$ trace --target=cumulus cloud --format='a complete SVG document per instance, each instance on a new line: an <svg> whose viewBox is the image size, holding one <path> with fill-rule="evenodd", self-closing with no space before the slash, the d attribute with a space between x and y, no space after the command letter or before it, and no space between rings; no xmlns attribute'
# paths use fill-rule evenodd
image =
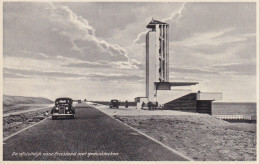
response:
<svg viewBox="0 0 260 164"><path fill-rule="evenodd" d="M62 6L51 4L51 17L50 15L51 20L56 25L56 29L62 35L68 38L73 46L72 49L78 51L80 55L77 56L87 61L111 61L126 62L130 65L135 63L129 62L129 58L126 50L122 47L116 44L110 43L106 41L96 37L95 30L89 23L86 19L76 14L67 6ZM134 64L133 66L131 67L135 68Z"/></svg>
<svg viewBox="0 0 260 164"><path fill-rule="evenodd" d="M58 56L60 56L79 59L85 62L126 62L130 65L129 69L138 67L131 61L125 48L110 41L110 42L96 36L96 29L91 25L87 19L74 12L69 6L59 3L29 3L25 5L25 3L7 3L3 6L5 11L4 18L5 22L4 26L4 41L4 56L12 56L30 58L42 60L54 59ZM20 9L13 13L15 7ZM9 21L11 20L17 20L15 21Z"/></svg>

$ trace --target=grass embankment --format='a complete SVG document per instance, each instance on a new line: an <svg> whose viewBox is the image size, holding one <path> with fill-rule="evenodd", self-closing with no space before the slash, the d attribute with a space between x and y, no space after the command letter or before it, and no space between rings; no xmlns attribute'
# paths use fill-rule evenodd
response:
<svg viewBox="0 0 260 164"><path fill-rule="evenodd" d="M194 160L221 161L239 160L243 161L256 160L256 124L238 123L233 124L222 120L217 119L209 115L201 114L202 115L180 116L119 116L115 116L123 122L143 132L169 146L185 154Z"/></svg>
<svg viewBox="0 0 260 164"><path fill-rule="evenodd" d="M21 111L30 109L34 108L38 108L46 106L47 104L51 104L55 103L51 100L45 98L39 97L32 97L14 96L10 96L4 95L3 98L3 113L7 113Z"/></svg>
<svg viewBox="0 0 260 164"><path fill-rule="evenodd" d="M11 115L3 117L3 136L6 137L16 132L33 124L42 120L47 117L45 113L47 109L50 113L51 108L45 106L53 103L54 102L45 98L37 97L32 97L12 96L8 96L4 95L3 104L3 114L10 113ZM40 108L42 107L47 107L37 110L28 112L24 112L23 111ZM11 114L14 112L20 112L21 111L22 112L24 113L15 114Z"/></svg>

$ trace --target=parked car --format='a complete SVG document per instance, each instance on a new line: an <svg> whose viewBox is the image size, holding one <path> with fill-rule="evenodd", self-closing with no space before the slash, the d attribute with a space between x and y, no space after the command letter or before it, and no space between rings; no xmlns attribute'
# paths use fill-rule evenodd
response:
<svg viewBox="0 0 260 164"><path fill-rule="evenodd" d="M64 117L75 118L75 108L73 106L73 100L70 98L57 98L55 101L55 105L52 109L51 111L52 117L52 119L56 119L58 117Z"/></svg>
<svg viewBox="0 0 260 164"><path fill-rule="evenodd" d="M110 103L110 108L119 108L119 101L115 99L112 99Z"/></svg>

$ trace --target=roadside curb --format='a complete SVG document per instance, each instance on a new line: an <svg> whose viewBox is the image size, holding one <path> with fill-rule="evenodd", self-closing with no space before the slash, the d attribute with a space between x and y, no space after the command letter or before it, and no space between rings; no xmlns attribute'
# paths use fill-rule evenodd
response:
<svg viewBox="0 0 260 164"><path fill-rule="evenodd" d="M159 144L165 148L176 154L189 161L194 161L194 160L188 157L176 150L166 145L150 136L149 136L146 134L133 127L132 127L129 125L121 121L106 113L96 107L92 106L90 107L92 107L96 109L97 109L103 113L107 115L113 119L128 127L133 130L146 137L155 142Z"/></svg>
<svg viewBox="0 0 260 164"><path fill-rule="evenodd" d="M28 129L42 122L51 117L50 115L49 117L47 117L40 121L27 127L16 132L4 138L3 137L3 141L5 141L10 138Z"/></svg>

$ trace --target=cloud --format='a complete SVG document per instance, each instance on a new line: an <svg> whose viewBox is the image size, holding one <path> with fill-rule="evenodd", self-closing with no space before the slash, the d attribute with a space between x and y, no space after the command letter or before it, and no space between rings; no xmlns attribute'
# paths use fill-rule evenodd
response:
<svg viewBox="0 0 260 164"><path fill-rule="evenodd" d="M256 75L256 63L246 62L248 63L231 63L219 65L213 65L212 67L217 70L219 71L217 72L224 73L239 75Z"/></svg>
<svg viewBox="0 0 260 164"><path fill-rule="evenodd" d="M133 42L133 44L140 44L144 42L142 40L141 42L141 38L143 40L144 37L148 31L151 31L149 30L145 30L147 31L140 32L137 36Z"/></svg>
<svg viewBox="0 0 260 164"><path fill-rule="evenodd" d="M179 9L179 10L174 11L170 16L171 17L166 18L162 20L163 22L174 21L174 23L177 23L180 18L182 17L182 13L185 8L185 4L187 3L183 3Z"/></svg>
<svg viewBox="0 0 260 164"><path fill-rule="evenodd" d="M136 97L135 87L137 83L140 91L145 87L145 37L146 31L145 27L152 17L160 21L167 21L170 25L170 57L171 77L175 80L196 81L203 82L203 88L233 91L229 95L234 99L248 99L245 93L254 95L255 85L256 35L256 3L175 3L170 2L154 3L149 2L135 3L93 3L60 2L48 3L26 3L6 2L3 6L4 36L3 42L4 58L4 73L5 93L16 94L17 90L30 95L33 88L43 88L34 95L43 94L48 97L52 91L49 87L50 83L62 93L64 86L74 86L70 91L78 95L85 96L86 92L79 91L92 89L90 95L107 96L107 93L112 95L113 86L121 85L120 94L114 93L112 97L115 95L129 97L127 90L131 90ZM245 84L253 84L242 92L234 90ZM101 95L96 92L96 87L105 93ZM82 77L86 83L81 82ZM139 96L144 93L138 92ZM232 77L231 81L227 82Z"/></svg>
<svg viewBox="0 0 260 164"><path fill-rule="evenodd" d="M222 64L212 65L208 67L199 67L195 68L189 67L170 67L170 72L182 74L184 76L186 75L184 74L195 75L199 75L197 74L204 75L218 75L222 74L239 75L255 75L256 73L256 63L248 62L244 62L246 63L228 63Z"/></svg>
<svg viewBox="0 0 260 164"><path fill-rule="evenodd" d="M69 67L73 67L77 68L75 67L82 68L110 68L108 64L103 64L95 62L96 63L88 62L83 62L81 63L75 63L65 64L62 66Z"/></svg>
<svg viewBox="0 0 260 164"><path fill-rule="evenodd" d="M56 28L60 34L68 38L73 46L72 49L78 51L79 55L77 57L83 60L88 61L110 61L129 62L130 65L128 54L126 50L122 47L116 44L110 43L104 40L97 38L95 34L95 30L89 23L86 19L82 17L77 15L67 6L56 6L52 4L52 13L50 17L52 22L56 23Z"/></svg>
<svg viewBox="0 0 260 164"><path fill-rule="evenodd" d="M96 36L96 29L91 25L87 19L75 13L67 6L60 3L5 3L4 8L5 12L4 17L4 56L11 56L40 59L41 60L46 59L48 60L60 56L71 58L75 58L87 62L129 62L129 65L134 64L131 62L126 49L119 45L105 40ZM22 7L16 12L12 9ZM132 65L129 69L137 67Z"/></svg>
<svg viewBox="0 0 260 164"><path fill-rule="evenodd" d="M4 71L3 76L4 79L13 78L15 79L20 78L28 78L28 76L24 76L20 74L16 73L12 73L7 71Z"/></svg>
<svg viewBox="0 0 260 164"><path fill-rule="evenodd" d="M50 57L46 54L38 52L31 52L27 50L16 50L18 51L14 51L11 55L21 57L34 59L45 60L49 58ZM11 53L10 51L9 53Z"/></svg>
<svg viewBox="0 0 260 164"><path fill-rule="evenodd" d="M139 62L133 59L129 59L129 61L123 61L109 62L105 61L99 62L92 62L84 61L73 58L68 58L60 56L59 55L56 59L67 62L64 64L62 64L62 66L69 67L86 68L103 68L110 69L108 68L121 69L139 69L144 65Z"/></svg>
<svg viewBox="0 0 260 164"><path fill-rule="evenodd" d="M188 74L218 74L218 72L214 70L199 68L184 68L172 67L171 66L170 71L179 73Z"/></svg>
<svg viewBox="0 0 260 164"><path fill-rule="evenodd" d="M4 77L7 78L28 77L26 78L33 77L43 77L60 78L70 78L81 77L85 77L82 75L69 73L61 72L52 72L33 70L20 69L8 68L4 67Z"/></svg>
<svg viewBox="0 0 260 164"><path fill-rule="evenodd" d="M253 33L249 35L250 34L241 34L243 35L237 34L231 34L233 35L229 34L236 29L234 28L229 28L219 31L215 31L200 33L196 33L192 34L192 36L183 40L174 42L175 45L184 45L188 47L208 46L219 46L223 44L230 44L238 42L243 42L245 41L253 35L254 35Z"/></svg>
<svg viewBox="0 0 260 164"><path fill-rule="evenodd" d="M179 9L174 10L169 17L162 19L162 22L172 23L173 24L177 24L179 20L182 16L182 13L185 8L185 4L187 3L182 3L182 4ZM133 44L144 44L144 40L145 40L144 38L147 32L151 30L145 30L147 31L140 32L137 36L133 41Z"/></svg>
<svg viewBox="0 0 260 164"><path fill-rule="evenodd" d="M96 73L94 74L89 74L88 77L89 77L96 80L113 81L117 82L118 81L135 82L145 81L143 80L146 79L142 76L136 75L131 75L115 74L108 74Z"/></svg>

